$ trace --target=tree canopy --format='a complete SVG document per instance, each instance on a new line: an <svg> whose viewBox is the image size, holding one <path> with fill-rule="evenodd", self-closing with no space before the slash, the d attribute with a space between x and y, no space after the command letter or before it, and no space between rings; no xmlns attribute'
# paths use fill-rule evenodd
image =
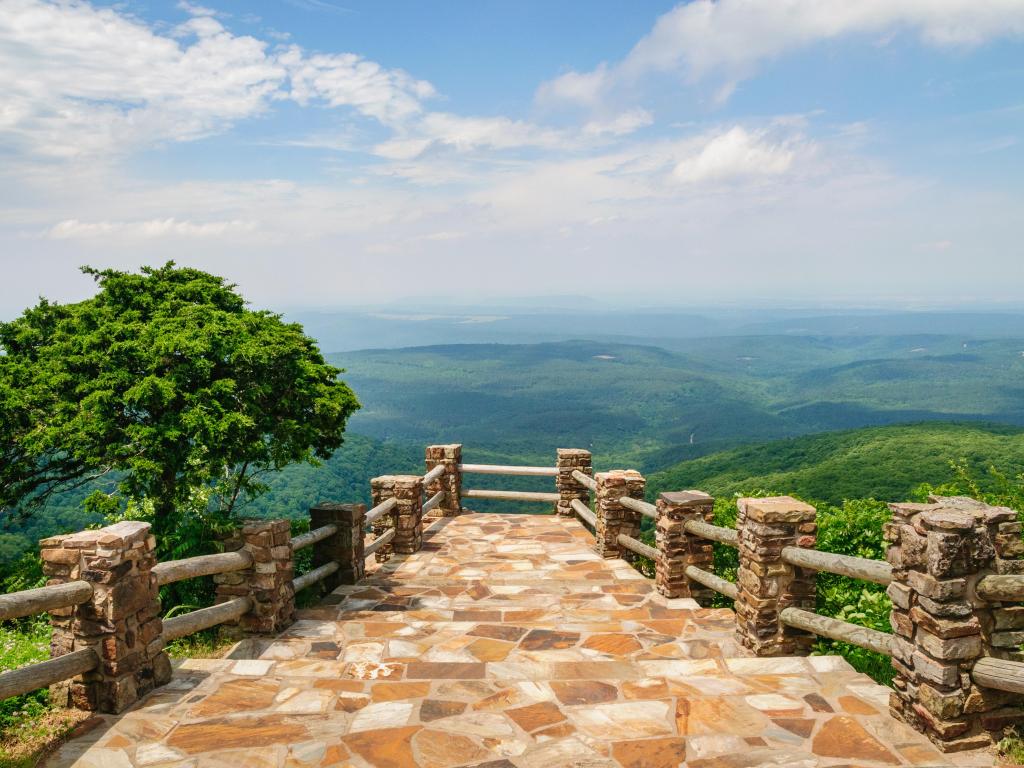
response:
<svg viewBox="0 0 1024 768"><path fill-rule="evenodd" d="M175 510L195 506L197 494L230 517L239 501L262 492L261 475L296 462L326 459L342 444L346 420L359 406L357 399L299 325L284 322L278 314L248 309L243 298L222 278L171 263L159 268L144 268L138 273L83 268L100 286L96 295L86 301L62 305L43 300L0 329L0 507L30 510L55 493L79 487L106 475L115 479L120 498L149 505L158 534L175 526Z"/></svg>

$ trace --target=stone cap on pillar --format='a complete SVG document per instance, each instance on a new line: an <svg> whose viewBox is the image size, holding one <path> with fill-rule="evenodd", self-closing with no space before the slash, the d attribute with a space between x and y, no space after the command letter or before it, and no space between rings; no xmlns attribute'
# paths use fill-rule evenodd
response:
<svg viewBox="0 0 1024 768"><path fill-rule="evenodd" d="M148 538L151 526L149 522L135 521L122 521L99 529L79 531L75 533L50 537L40 540L40 547L62 546L71 549L78 548L84 549L99 546L107 548L118 548L129 547Z"/></svg>
<svg viewBox="0 0 1024 768"><path fill-rule="evenodd" d="M562 458L578 457L581 458L590 457L591 453L589 450L573 448L557 448L557 457Z"/></svg>
<svg viewBox="0 0 1024 768"><path fill-rule="evenodd" d="M677 507L698 506L703 506L714 501L713 497L699 490L684 490L686 491L666 492L659 494L659 499L669 505Z"/></svg>
<svg viewBox="0 0 1024 768"><path fill-rule="evenodd" d="M745 497L737 500L737 507L750 519L757 522L796 523L815 520L816 510L813 506L789 496L778 496L776 497L757 498Z"/></svg>
<svg viewBox="0 0 1024 768"><path fill-rule="evenodd" d="M365 514L365 505L360 503L321 502L310 508L311 513L314 511L329 511L334 513L340 518L350 521Z"/></svg>
<svg viewBox="0 0 1024 768"><path fill-rule="evenodd" d="M966 496L948 497L931 495L928 503L892 503L888 505L894 516L908 521L913 518L919 519L925 528L939 530L967 530L977 525L982 525L1017 521L1017 512L1008 507L990 505Z"/></svg>

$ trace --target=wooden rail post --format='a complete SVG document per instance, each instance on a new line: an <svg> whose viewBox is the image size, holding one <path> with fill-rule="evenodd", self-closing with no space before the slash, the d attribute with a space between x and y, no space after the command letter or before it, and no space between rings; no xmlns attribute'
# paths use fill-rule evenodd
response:
<svg viewBox="0 0 1024 768"><path fill-rule="evenodd" d="M151 571L155 563L155 542L148 523L125 521L108 527L44 539L40 543L44 572L52 585L80 579L93 584L92 598L74 607L50 610L53 627L50 656L56 657L90 647L94 649L100 661L99 666L62 686L53 686L53 698L59 703L109 713L119 713L155 687L170 681L171 667L163 646L161 614L156 577Z"/></svg>
<svg viewBox="0 0 1024 768"><path fill-rule="evenodd" d="M431 445L426 448L426 467L428 472L439 465L445 465L445 474L439 479L427 485L425 491L428 497L432 497L436 493L441 490L445 491L444 500L436 507L428 513L428 517L450 517L459 515L462 511L461 502L461 471L459 467L462 462L462 444L445 444L443 445Z"/></svg>
<svg viewBox="0 0 1024 768"><path fill-rule="evenodd" d="M891 543L886 556L893 568L893 579L887 591L893 602L891 622L894 633L892 664L896 672L889 704L892 713L929 737L942 750L948 752L984 747L1001 738L1004 727L1024 725L1024 696L982 687L972 683L971 672L979 658L1021 659L1018 647L1024 640L1024 602L988 602L976 595L975 586L985 574L1024 574L1024 546L1016 513L1007 507L993 507L965 497L932 497L929 504L890 504L893 519L886 524L885 537Z"/></svg>
<svg viewBox="0 0 1024 768"><path fill-rule="evenodd" d="M806 655L815 639L811 633L786 626L780 619L783 608L792 607L813 611L816 603L815 572L784 563L781 555L783 548L790 546L813 548L816 543L816 509L789 496L767 498L742 498L737 500L738 514L737 520L739 563L737 582L738 596L734 605L737 622L737 635L741 644L758 656Z"/></svg>
<svg viewBox="0 0 1024 768"><path fill-rule="evenodd" d="M560 497L555 506L555 513L564 516L570 517L574 515L571 504L574 499L578 499L589 506L589 489L572 476L573 470L578 470L589 476L593 477L592 456L590 451L579 449L570 449L558 448L556 462L557 473L556 480L556 487Z"/></svg>
<svg viewBox="0 0 1024 768"><path fill-rule="evenodd" d="M249 596L253 601L253 609L238 620L238 625L248 633L273 634L281 631L293 623L295 616L295 601L293 585L294 567L291 543L290 524L289 520L248 520L225 541L225 551L245 550L253 557L252 568L214 575L217 603L227 602L238 597Z"/></svg>
<svg viewBox="0 0 1024 768"><path fill-rule="evenodd" d="M597 522L595 533L595 551L606 558L620 557L624 552L617 539L620 534L635 538L639 538L641 513L624 508L618 501L624 496L643 500L646 479L636 470L614 470L606 472L598 473L594 476L597 484L596 496Z"/></svg>
<svg viewBox="0 0 1024 768"><path fill-rule="evenodd" d="M321 503L310 509L310 525L311 531L332 524L337 528L336 533L314 544L312 568L314 569L332 562L338 563L338 570L324 578L323 583L328 593L340 585L357 583L364 576L364 532L366 507L362 504Z"/></svg>
<svg viewBox="0 0 1024 768"><path fill-rule="evenodd" d="M713 546L711 541L685 532L685 524L691 521L712 522L714 498L700 491L690 490L678 492L661 493L657 501L656 543L659 555L656 564L656 585L659 593L668 598L692 597L702 605L709 605L715 593L710 589L686 578L684 569L691 565L709 572L713 571Z"/></svg>
<svg viewBox="0 0 1024 768"><path fill-rule="evenodd" d="M371 480L372 501L375 506L390 498L395 498L397 503L394 511L379 518L373 524L374 532L379 536L389 528L394 527L396 532L394 539L376 552L378 562L387 561L392 553L411 554L419 551L422 545L422 519L423 485L422 477L410 475L386 475Z"/></svg>

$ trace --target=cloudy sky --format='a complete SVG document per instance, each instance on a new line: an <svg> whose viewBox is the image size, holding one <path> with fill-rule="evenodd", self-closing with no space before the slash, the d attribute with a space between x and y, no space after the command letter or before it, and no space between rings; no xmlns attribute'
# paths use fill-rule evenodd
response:
<svg viewBox="0 0 1024 768"><path fill-rule="evenodd" d="M255 303L281 308L438 299L469 303L511 296L576 294L642 304L781 304L944 305L1021 303L1024 290L1024 0L699 0L678 4L648 0L447 1L319 0L94 3L0 0L0 316L10 316L42 295L63 301L87 295L90 285L75 271L79 265L131 267L173 259L232 278Z"/></svg>

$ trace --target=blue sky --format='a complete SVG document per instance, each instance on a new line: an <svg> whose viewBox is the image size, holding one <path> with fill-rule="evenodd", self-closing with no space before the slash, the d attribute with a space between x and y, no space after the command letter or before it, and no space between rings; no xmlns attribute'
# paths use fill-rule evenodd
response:
<svg viewBox="0 0 1024 768"><path fill-rule="evenodd" d="M1024 278L1024 2L1020 0L698 0L694 2L332 2L90 3L2 0L0 18L0 315L9 316L41 295L69 301L89 292L77 265L132 267L172 259L226 275L257 303L277 307L332 306L445 299L464 303L509 296L578 294L637 304L939 306L1020 304Z"/></svg>

